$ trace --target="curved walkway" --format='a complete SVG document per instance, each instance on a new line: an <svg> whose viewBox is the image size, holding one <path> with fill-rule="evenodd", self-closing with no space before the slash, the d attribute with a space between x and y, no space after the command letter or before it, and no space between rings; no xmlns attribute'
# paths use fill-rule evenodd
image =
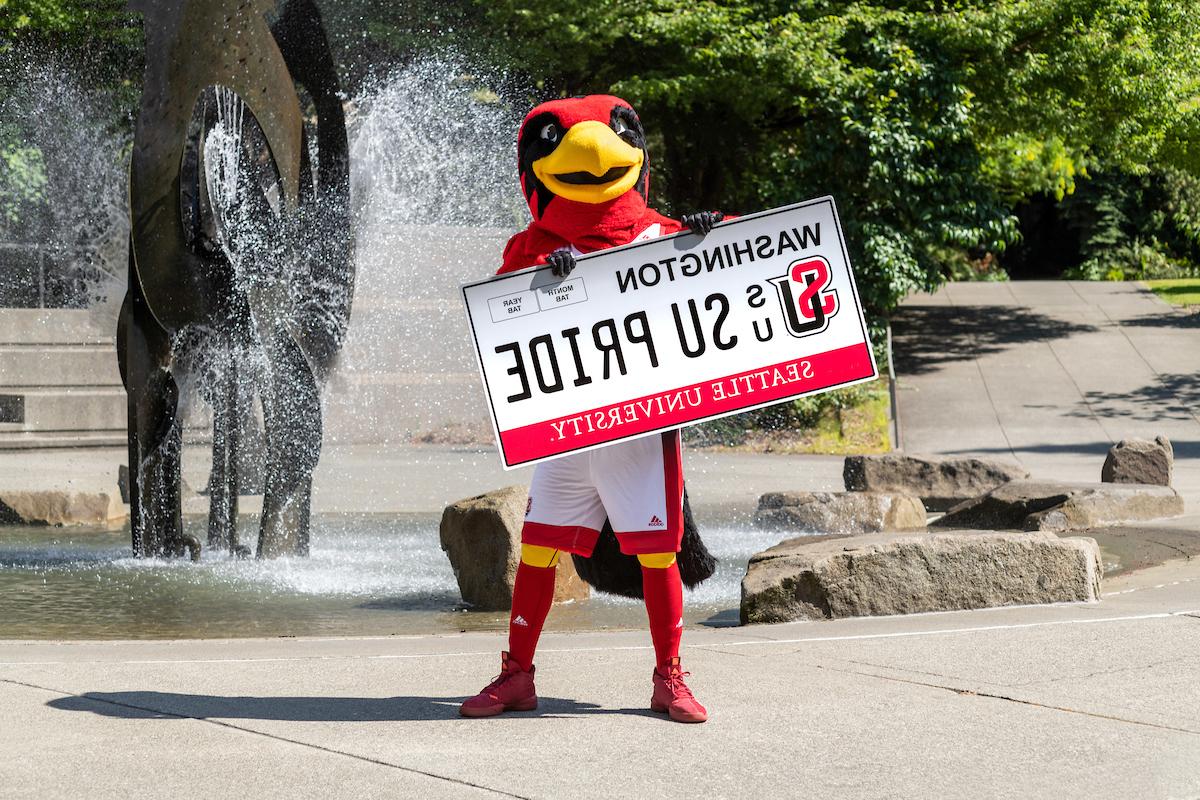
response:
<svg viewBox="0 0 1200 800"><path fill-rule="evenodd" d="M1167 435L1175 449L1175 484L1193 509L1200 506L1200 316L1170 306L1138 283L1047 281L950 284L934 294L913 295L903 305L892 324L902 449L916 453L964 454L1015 459L1039 478L1097 481L1107 448L1123 438Z"/></svg>

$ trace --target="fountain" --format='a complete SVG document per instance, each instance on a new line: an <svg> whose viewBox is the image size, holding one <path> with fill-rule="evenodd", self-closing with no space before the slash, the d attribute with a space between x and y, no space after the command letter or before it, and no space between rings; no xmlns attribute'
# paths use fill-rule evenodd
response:
<svg viewBox="0 0 1200 800"><path fill-rule="evenodd" d="M525 476L499 474L479 378L458 294L460 283L494 272L506 237L528 223L511 160L514 133L528 101L525 90L449 48L435 47L417 59L349 70L330 36L342 74L366 74L343 87L350 201L340 207L349 237L317 265L285 257L322 212L322 170L331 164L306 112L309 146L298 150L297 206L289 212L279 153L259 164L270 128L230 78L205 77L178 112L185 139L179 156L179 222L184 245L227 268L227 286L249 295L279 288L255 283L255 266L276 264L296 287L312 287L319 300L309 311L337 309L340 296L346 303L338 357L310 380L320 392L320 436L299 452L315 462L308 558L293 558L292 540L283 538L278 558L244 559L229 552L239 542L230 520L241 517L243 541L265 524L270 505L252 496L260 395L268 366L257 346L255 319L228 328L203 322L168 340L177 403L171 421L185 485L178 486L182 515L169 491L154 496L174 542L143 526L143 548L130 558L130 532L75 528L0 527L0 636L44 638L372 635L505 627L506 614L462 611L454 575L436 540L442 505ZM125 206L130 140L119 126L95 126L106 100L68 58L44 54L0 53L0 70L16 73L14 93L0 99L4 120L37 119L29 141L45 155L54 226L38 235L67 262L87 267L85 291L73 303L89 308L99 330L111 330L126 285L130 210ZM735 608L745 559L777 540L710 506L699 509L708 546L721 560L717 574L688 597L689 624ZM598 595L556 611L553 624L564 628L643 627L645 611L640 601ZM349 267L353 254L354 314L349 319L349 283L311 280L310 269ZM111 449L96 459L111 476L124 456ZM220 404L237 402L243 426L230 426ZM198 564L174 557L181 546L200 546ZM311 87L300 82L300 108L315 108ZM239 202L265 202L262 225ZM306 212L300 187L311 184L318 202ZM271 33L280 18L269 15L251 25ZM302 179L305 158L316 178Z"/></svg>
<svg viewBox="0 0 1200 800"><path fill-rule="evenodd" d="M213 472L210 481L209 545L244 553L237 536L241 428L255 392L261 400L265 437L265 489L257 552L259 556L308 553L311 479L321 448L320 385L327 376L346 332L353 291L352 239L350 234L348 145L336 74L317 8L310 0L287 0L269 25L273 3L218 0L133 1L130 8L143 14L146 38L146 74L130 169L130 280L118 327L118 352L128 396L132 543L136 555L200 555L201 542L183 531L180 496L182 428L178 402L183 382L193 381L213 410ZM315 121L306 124L296 85L306 91Z"/></svg>

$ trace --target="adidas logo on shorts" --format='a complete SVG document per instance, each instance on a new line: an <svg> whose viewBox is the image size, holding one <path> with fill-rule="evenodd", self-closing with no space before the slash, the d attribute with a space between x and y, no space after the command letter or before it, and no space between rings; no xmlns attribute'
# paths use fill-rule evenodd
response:
<svg viewBox="0 0 1200 800"><path fill-rule="evenodd" d="M520 614L513 620L513 624L525 627L529 627L527 621Z"/></svg>
<svg viewBox="0 0 1200 800"><path fill-rule="evenodd" d="M665 523L656 515L653 515L648 523L650 527L664 527Z"/></svg>

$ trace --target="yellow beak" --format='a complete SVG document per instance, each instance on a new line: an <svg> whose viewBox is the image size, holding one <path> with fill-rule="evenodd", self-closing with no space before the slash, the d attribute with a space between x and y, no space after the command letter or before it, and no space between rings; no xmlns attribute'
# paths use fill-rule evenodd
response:
<svg viewBox="0 0 1200 800"><path fill-rule="evenodd" d="M608 125L590 120L573 125L552 153L532 163L535 176L556 195L580 202L601 203L618 197L633 188L640 173L644 157L642 150L628 145Z"/></svg>

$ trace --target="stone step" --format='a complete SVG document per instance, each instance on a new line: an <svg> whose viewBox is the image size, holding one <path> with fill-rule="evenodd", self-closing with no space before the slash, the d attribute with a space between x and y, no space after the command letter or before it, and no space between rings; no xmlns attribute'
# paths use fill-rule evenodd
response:
<svg viewBox="0 0 1200 800"><path fill-rule="evenodd" d="M115 351L111 345L0 345L0 388L21 386L28 387L121 387L121 381Z"/></svg>
<svg viewBox="0 0 1200 800"><path fill-rule="evenodd" d="M127 401L124 389L117 387L76 387L44 388L14 387L0 390L0 435L19 433L118 433L124 437L127 425ZM211 425L208 407L201 407L187 413L186 430L204 429Z"/></svg>
<svg viewBox="0 0 1200 800"><path fill-rule="evenodd" d="M2 308L0 312L0 345L19 344L42 344L51 345L64 344L113 345L115 338L115 326L102 316L87 310L67 309L24 309Z"/></svg>
<svg viewBox="0 0 1200 800"><path fill-rule="evenodd" d="M11 428L16 426L0 425L0 451L81 448L100 448L123 447L128 444L125 430L93 432L82 431L62 432L34 432Z"/></svg>
<svg viewBox="0 0 1200 800"><path fill-rule="evenodd" d="M10 426L0 425L0 451L72 449L81 448L104 448L125 447L128 443L125 431L99 431L35 432L16 430L8 430ZM183 440L185 445L208 447L211 443L211 429L207 426L198 426L185 429Z"/></svg>
<svg viewBox="0 0 1200 800"><path fill-rule="evenodd" d="M111 387L69 387L49 388L27 387L5 387L0 394L0 422L20 426L15 430L42 432L61 431L125 431L127 422L126 394L123 388Z"/></svg>

